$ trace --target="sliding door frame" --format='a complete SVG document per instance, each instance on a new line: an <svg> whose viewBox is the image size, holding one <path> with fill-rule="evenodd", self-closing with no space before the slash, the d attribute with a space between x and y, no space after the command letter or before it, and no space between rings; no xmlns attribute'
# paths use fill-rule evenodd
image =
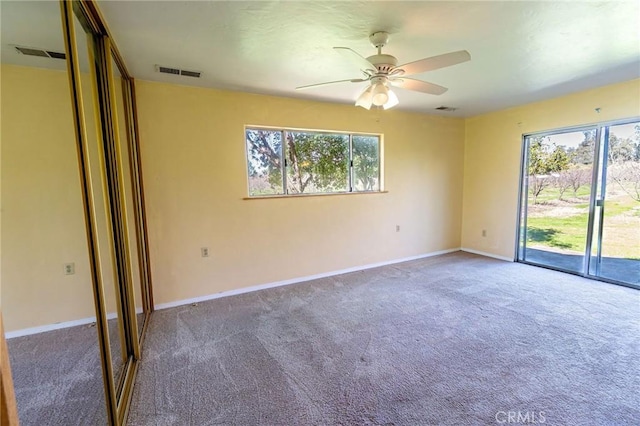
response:
<svg viewBox="0 0 640 426"><path fill-rule="evenodd" d="M129 77L126 84L127 88L126 93L129 99L125 102L125 106L131 125L128 129L130 140L130 162L132 181L134 181L137 187L134 191L134 202L136 210L136 227L138 238L138 249L141 273L141 278L143 285L143 306L145 313L145 317L142 335L140 341L144 340L145 333L151 313L155 310L153 298L153 293L151 268L149 252L148 235L148 231L146 217L146 206L140 147L138 126L137 101L135 86L136 82L133 77Z"/></svg>
<svg viewBox="0 0 640 426"><path fill-rule="evenodd" d="M640 121L640 116L615 120L611 120L582 125L565 127L536 132L524 133L521 140L520 171L518 195L518 202L514 256L514 261L548 269L555 270L595 280L637 289L640 288L636 285L596 275L590 274L590 270L593 245L593 230L597 219L599 224L596 244L598 249L597 256L601 257L604 214L604 190L606 189L607 155L608 142L602 142L602 132L609 136L609 128L613 126L635 123ZM595 130L594 159L592 164L591 185L586 241L582 271L578 272L548 265L533 262L526 260L526 244L527 232L526 228L528 205L528 177L527 173L528 163L528 139L536 136L540 137L587 130ZM604 166L600 168L601 143L605 143L603 157ZM601 177L600 199L597 199L598 189L598 177ZM596 218L596 206L601 208Z"/></svg>
<svg viewBox="0 0 640 426"><path fill-rule="evenodd" d="M116 425L118 419L116 388L111 361L111 351L109 343L108 327L105 303L105 298L99 254L98 231L96 219L96 208L93 191L91 184L91 171L89 157L89 148L87 130L85 126L84 101L82 94L80 76L80 69L75 41L74 11L71 3L61 1L61 13L67 59L68 74L72 100L73 115L75 128L82 195L89 255L90 271L93 288L96 322L103 378L103 382L108 425ZM100 127L102 122L98 121L95 126Z"/></svg>
<svg viewBox="0 0 640 426"><path fill-rule="evenodd" d="M583 276L589 276L592 249L593 245L593 233L595 221L596 208L598 192L598 180L600 168L600 153L602 133L602 126L597 126L596 128L593 158L592 165L591 182L589 204L589 209L584 259L583 260ZM599 248L601 246L601 240L596 242ZM600 215L602 216L603 212L601 208ZM602 161L607 161L606 156Z"/></svg>
<svg viewBox="0 0 640 426"><path fill-rule="evenodd" d="M520 172L518 196L518 214L516 224L515 253L514 260L518 262L545 267L567 273L583 276L583 274L573 271L558 267L554 268L532 262L526 260L526 252L521 250L521 241L526 242L527 235L526 224L526 214L528 211L528 192L529 190L527 170L529 158L529 148L528 139L532 137L541 137L567 133L591 130L597 130L599 124L586 124L588 125L574 126L536 132L526 133L522 135L521 143ZM523 217L525 226L523 229Z"/></svg>
<svg viewBox="0 0 640 426"><path fill-rule="evenodd" d="M608 159L609 143L605 143L601 148L601 155L604 160L602 163L602 167L600 171L600 199L595 200L595 207L600 207L601 210L598 216L598 234L597 238L598 244L596 256L596 267L595 274L596 276L600 275L602 255L602 245L605 209L606 201L607 174L608 168ZM610 127L607 126L604 129L604 140L609 141ZM589 271L591 265L589 265Z"/></svg>
<svg viewBox="0 0 640 426"><path fill-rule="evenodd" d="M108 425L124 425L128 409L141 352L140 346L144 336L153 307L151 291L151 278L140 159L136 105L133 79L127 69L122 58L94 1L78 0L60 0L60 4L77 146L79 168L92 283L96 313L96 326L100 351ZM92 84L96 96L94 107L100 113L96 124L104 160L99 173L106 182L105 200L107 200L109 236L111 249L114 254L116 303L119 317L122 322L120 335L125 362L123 374L118 382L113 376L104 289L100 264L95 200L91 183L91 167L89 161L89 145L83 106L90 100L83 99L81 90L80 67L76 45L76 31L85 31L75 28L74 16L78 17L92 34L95 50L95 57L91 64L94 69ZM138 330L129 244L129 225L126 211L124 169L121 161L122 149L126 149L129 157L137 253L140 268L141 301L144 313L144 322L141 335ZM126 140L120 141L115 109L115 90L122 90L125 113L125 122L118 125L126 126ZM122 85L114 88L113 79L112 58L118 68L122 78Z"/></svg>

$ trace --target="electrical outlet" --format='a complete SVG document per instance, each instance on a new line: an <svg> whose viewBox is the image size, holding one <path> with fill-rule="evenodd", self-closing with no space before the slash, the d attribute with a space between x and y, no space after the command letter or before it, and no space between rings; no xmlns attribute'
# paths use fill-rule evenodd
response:
<svg viewBox="0 0 640 426"><path fill-rule="evenodd" d="M207 247L202 247L201 250L201 256L204 257L209 257L209 248Z"/></svg>
<svg viewBox="0 0 640 426"><path fill-rule="evenodd" d="M487 232L486 229L483 229L482 232L482 237L486 237L487 236Z"/></svg>
<svg viewBox="0 0 640 426"><path fill-rule="evenodd" d="M68 263L64 264L64 269L65 275L71 275L75 274L75 264L73 263Z"/></svg>
<svg viewBox="0 0 640 426"><path fill-rule="evenodd" d="M396 232L399 232L400 230L400 225L396 225Z"/></svg>

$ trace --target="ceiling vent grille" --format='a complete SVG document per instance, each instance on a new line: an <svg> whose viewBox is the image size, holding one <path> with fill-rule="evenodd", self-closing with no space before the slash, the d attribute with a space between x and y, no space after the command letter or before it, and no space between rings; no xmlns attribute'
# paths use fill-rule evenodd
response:
<svg viewBox="0 0 640 426"><path fill-rule="evenodd" d="M175 68L167 67L156 65L156 71L162 73L170 74L175 75L180 75L189 77L200 78L201 76L201 72L195 71L183 70Z"/></svg>
<svg viewBox="0 0 640 426"><path fill-rule="evenodd" d="M448 112L452 112L457 110L458 108L453 107L441 106L434 109L436 110Z"/></svg>
<svg viewBox="0 0 640 426"><path fill-rule="evenodd" d="M46 52L51 58L58 59L62 59L62 60L66 59L66 55L67 54L58 52L50 51L46 51Z"/></svg>
<svg viewBox="0 0 640 426"><path fill-rule="evenodd" d="M14 46L17 51L22 54L32 56L42 57L66 60L66 54L64 53L33 48L24 47L20 46Z"/></svg>
<svg viewBox="0 0 640 426"><path fill-rule="evenodd" d="M200 78L201 74L200 72L193 71L181 70L181 75L190 77L199 78Z"/></svg>
<svg viewBox="0 0 640 426"><path fill-rule="evenodd" d="M171 68L167 67L157 66L157 71L161 73L164 73L178 75L180 74L180 70L179 69Z"/></svg>

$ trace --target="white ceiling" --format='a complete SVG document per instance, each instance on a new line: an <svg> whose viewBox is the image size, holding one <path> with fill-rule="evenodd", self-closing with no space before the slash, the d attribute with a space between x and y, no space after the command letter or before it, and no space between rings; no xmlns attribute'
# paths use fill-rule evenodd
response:
<svg viewBox="0 0 640 426"><path fill-rule="evenodd" d="M15 46L34 48L42 50L64 53L65 51L60 12L60 4L57 0L34 1L29 0L15 1L0 0L0 62L5 63L66 71L67 66L64 60L24 55L15 50ZM76 43L81 71L88 72L89 67L89 58L87 46L87 40L82 31L76 31ZM76 26L80 27L80 22L76 19Z"/></svg>
<svg viewBox="0 0 640 426"><path fill-rule="evenodd" d="M15 50L14 46L30 47L59 52L64 52L64 42L61 28L60 5L54 1L41 2L19 1L10 1L0 0L0 58L1 62L21 65L66 70L66 63L62 60L21 55Z"/></svg>
<svg viewBox="0 0 640 426"><path fill-rule="evenodd" d="M331 49L335 46L350 47L366 57L376 52L367 40L370 33L383 30L391 33L391 40L383 52L396 56L401 63L462 49L469 50L473 59L469 62L423 74L416 77L450 88L444 95L436 96L398 89L399 109L436 113L433 108L443 105L460 109L446 115L469 116L640 77L640 0L603 2L587 1L414 2L380 1L320 2L312 1L279 2L215 1L100 1L99 5L132 76L142 79L352 104L366 83L346 83L298 92L294 87L320 82L361 77L360 72ZM35 58L5 52L9 43L54 49L59 32L58 4L7 7L2 0L2 61L14 63ZM203 72L201 79L161 74L155 71L155 64ZM54 9L53 27L48 28L43 15L37 21L13 12L5 20L5 9L35 15Z"/></svg>

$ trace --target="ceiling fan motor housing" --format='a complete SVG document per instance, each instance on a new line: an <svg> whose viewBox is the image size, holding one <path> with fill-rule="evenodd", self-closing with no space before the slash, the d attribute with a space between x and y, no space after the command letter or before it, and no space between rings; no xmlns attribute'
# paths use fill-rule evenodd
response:
<svg viewBox="0 0 640 426"><path fill-rule="evenodd" d="M392 71L392 69L396 67L397 63L397 59L394 56L385 54L379 54L368 57L367 59L371 64L375 65L378 72L382 74L387 74Z"/></svg>

